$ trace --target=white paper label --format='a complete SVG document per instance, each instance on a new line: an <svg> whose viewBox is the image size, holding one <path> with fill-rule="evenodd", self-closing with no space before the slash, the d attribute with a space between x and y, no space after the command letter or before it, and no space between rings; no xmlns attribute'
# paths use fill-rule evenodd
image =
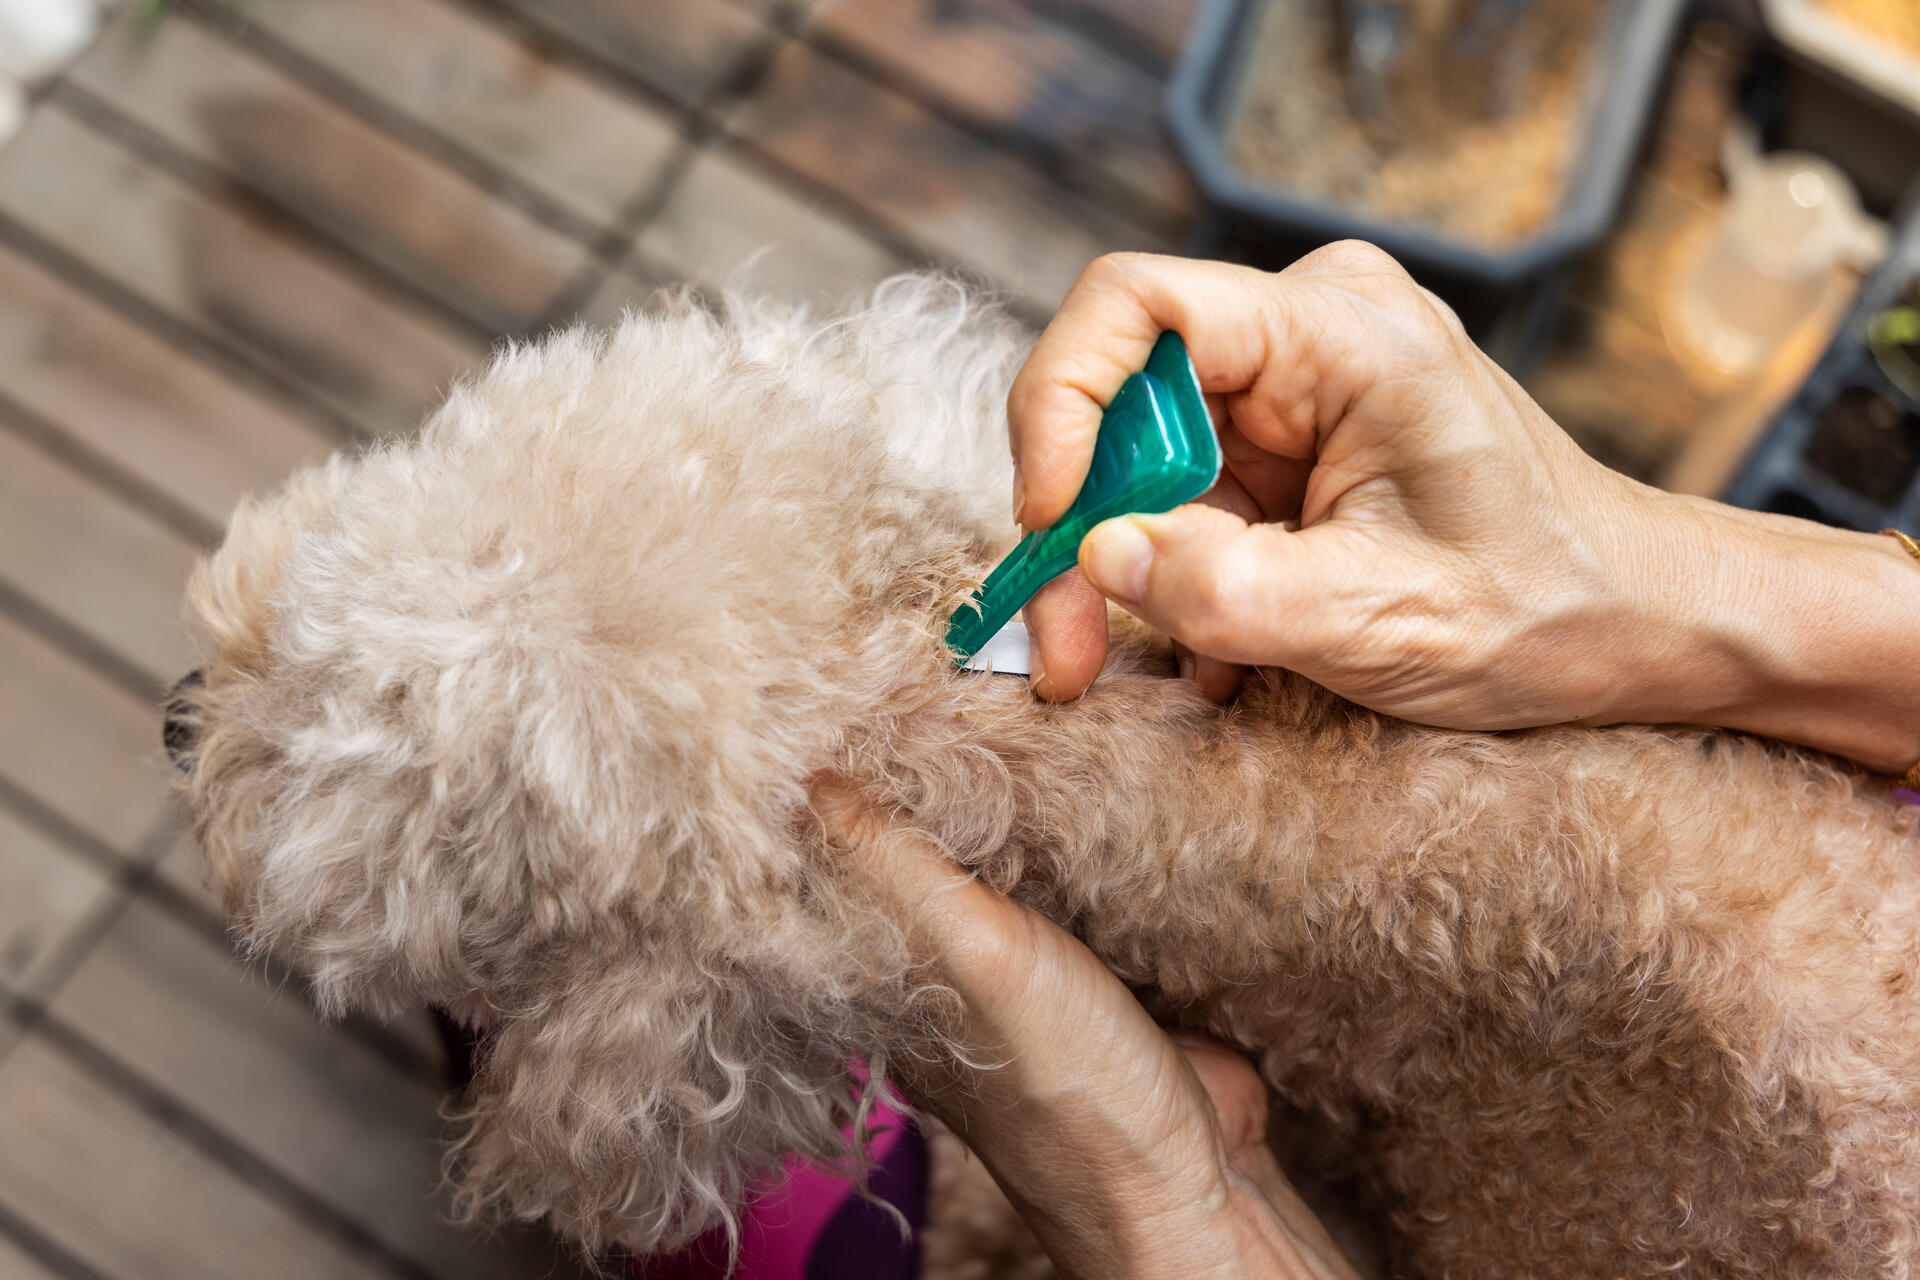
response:
<svg viewBox="0 0 1920 1280"><path fill-rule="evenodd" d="M1025 676L1030 675L1030 643L1029 634L1021 616L1017 615L967 660L963 669L978 671Z"/></svg>

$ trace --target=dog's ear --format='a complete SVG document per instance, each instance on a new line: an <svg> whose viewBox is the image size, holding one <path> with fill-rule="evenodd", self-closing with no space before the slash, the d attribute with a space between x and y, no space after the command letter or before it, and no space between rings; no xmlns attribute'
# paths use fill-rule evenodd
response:
<svg viewBox="0 0 1920 1280"><path fill-rule="evenodd" d="M449 1173L463 1218L544 1218L560 1233L595 1251L617 1242L644 1253L672 1250L717 1225L736 1236L742 1191L774 1173L789 1154L858 1171L858 1149L844 1131L860 1125L881 1091L886 1059L903 1043L901 1010L915 1004L903 955L882 923L867 938L857 977L843 964L795 965L827 940L817 927L768 922L771 931L788 935L720 959L690 939L662 934L565 956L565 969L530 987L531 1007L496 1014L482 1067L463 1104L462 1133L449 1156Z"/></svg>

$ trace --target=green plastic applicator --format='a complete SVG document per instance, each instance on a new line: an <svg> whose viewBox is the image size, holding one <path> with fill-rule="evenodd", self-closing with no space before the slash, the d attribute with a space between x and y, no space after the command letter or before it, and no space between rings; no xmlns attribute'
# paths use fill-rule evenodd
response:
<svg viewBox="0 0 1920 1280"><path fill-rule="evenodd" d="M1079 543L1094 526L1110 518L1133 513L1163 513L1199 497L1215 484L1221 465L1221 455L1201 388L1183 339L1171 329L1159 335L1144 369L1129 376L1103 412L1087 478L1071 507L1052 527L1027 534L951 619L945 643L962 665L995 635L1048 582L1076 565Z"/></svg>

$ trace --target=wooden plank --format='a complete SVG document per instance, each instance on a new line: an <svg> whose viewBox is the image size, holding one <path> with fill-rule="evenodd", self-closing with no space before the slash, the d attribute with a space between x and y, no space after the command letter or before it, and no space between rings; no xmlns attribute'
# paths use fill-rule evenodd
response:
<svg viewBox="0 0 1920 1280"><path fill-rule="evenodd" d="M694 103L711 93L739 65L754 39L763 33L763 23L746 10L705 0L548 0L498 0L528 23L561 39L594 60L609 63L677 103Z"/></svg>
<svg viewBox="0 0 1920 1280"><path fill-rule="evenodd" d="M704 150L680 181L659 215L649 224L637 242L643 254L678 275L717 290L730 283L768 292L842 300L907 267L901 258L806 197L775 182L741 159L735 149L723 147Z"/></svg>
<svg viewBox="0 0 1920 1280"><path fill-rule="evenodd" d="M132 19L123 19L69 73L72 81L198 160L220 170L491 332L518 332L534 324L588 257L583 245L368 124L192 20L175 18L143 36ZM385 19L373 23L373 32L385 32Z"/></svg>
<svg viewBox="0 0 1920 1280"><path fill-rule="evenodd" d="M180 894L201 909L210 921L224 921L224 904L213 876L192 835L184 828L167 846L154 868L158 881ZM420 1064L429 1064L436 1070L445 1063L445 1047L430 1013L421 1008L395 1020L379 1025L373 1033L386 1040L402 1054Z"/></svg>
<svg viewBox="0 0 1920 1280"><path fill-rule="evenodd" d="M112 882L96 866L66 850L10 814L0 810L0 989L35 990L46 961L74 927L105 906L112 893ZM7 1273L0 1263L0 1278Z"/></svg>
<svg viewBox="0 0 1920 1280"><path fill-rule="evenodd" d="M203 908L211 918L224 919L224 904L210 868L200 851L191 831L183 830L171 841L154 867L156 878Z"/></svg>
<svg viewBox="0 0 1920 1280"><path fill-rule="evenodd" d="M165 685L191 667L192 643L180 619L180 597L197 552L193 545L16 438L0 432L0 581L5 581Z"/></svg>
<svg viewBox="0 0 1920 1280"><path fill-rule="evenodd" d="M610 90L546 48L515 38L442 0L260 0L248 8L247 24L272 34L307 59L443 136L579 217L604 226L610 224L659 178L678 141L675 121L663 110Z"/></svg>
<svg viewBox="0 0 1920 1280"><path fill-rule="evenodd" d="M135 474L217 529L241 493L274 483L296 464L324 456L331 444L323 435L275 404L238 387L7 249L0 248L0 393L55 424L88 449Z"/></svg>
<svg viewBox="0 0 1920 1280"><path fill-rule="evenodd" d="M48 1270L22 1249L0 1235L0 1280L59 1280L55 1272Z"/></svg>
<svg viewBox="0 0 1920 1280"><path fill-rule="evenodd" d="M1052 310L1087 261L1109 250L1167 247L1152 235L1072 196L1033 169L937 117L905 96L881 88L816 51L796 43L776 58L759 90L730 117L728 127L813 180L863 206L945 258L974 266L1038 309Z"/></svg>
<svg viewBox="0 0 1920 1280"><path fill-rule="evenodd" d="M456 374L482 357L483 344L396 294L342 274L328 257L286 235L283 228L213 200L49 104L34 112L24 130L0 154L0 211L194 329L243 349L372 435L408 432Z"/></svg>
<svg viewBox="0 0 1920 1280"><path fill-rule="evenodd" d="M107 683L63 653L9 620L0 623L0 736L0 777L20 788L71 823L123 853L130 853L163 811L169 778L160 748L160 719L156 708Z"/></svg>
<svg viewBox="0 0 1920 1280"><path fill-rule="evenodd" d="M1041 17L1014 0L825 0L815 8L810 31L868 63L1010 148L1033 153L1051 172L1171 234L1183 228L1196 211L1196 195L1161 125L1161 80L1084 36Z"/></svg>
<svg viewBox="0 0 1920 1280"><path fill-rule="evenodd" d="M0 1066L0 1203L92 1268L116 1280L345 1280L391 1273L310 1227L275 1201L139 1110L97 1076L30 1036Z"/></svg>
<svg viewBox="0 0 1920 1280"><path fill-rule="evenodd" d="M1090 30L1102 30L1122 36L1128 44L1140 49L1159 70L1170 69L1181 49L1200 0L1025 0L1031 7L1050 16L1069 21Z"/></svg>
<svg viewBox="0 0 1920 1280"><path fill-rule="evenodd" d="M334 1028L323 1026L291 993L270 989L202 935L143 903L135 903L62 989L52 1011L150 1082L343 1213L366 1226L391 1248L450 1280L501 1280L546 1275L558 1260L558 1249L529 1233L508 1233L489 1240L446 1224L436 1201L440 1152L439 1093Z"/></svg>
<svg viewBox="0 0 1920 1280"><path fill-rule="evenodd" d="M630 263L611 273L573 319L600 328L609 328L617 324L626 310L645 310L650 307L659 291L676 287L686 281L660 277L640 266Z"/></svg>

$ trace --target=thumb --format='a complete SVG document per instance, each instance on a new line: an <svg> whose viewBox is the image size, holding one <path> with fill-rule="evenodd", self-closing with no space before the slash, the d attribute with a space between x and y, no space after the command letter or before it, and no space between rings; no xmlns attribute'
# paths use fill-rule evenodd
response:
<svg viewBox="0 0 1920 1280"><path fill-rule="evenodd" d="M1329 563L1340 531L1323 525L1295 533L1277 524L1255 523L1213 506L1191 504L1164 515L1132 515L1109 520L1091 530L1081 544L1079 562L1086 579L1105 596L1199 654L1226 662L1302 668L1301 659L1316 653L1328 629L1328 602L1344 593L1335 590Z"/></svg>

